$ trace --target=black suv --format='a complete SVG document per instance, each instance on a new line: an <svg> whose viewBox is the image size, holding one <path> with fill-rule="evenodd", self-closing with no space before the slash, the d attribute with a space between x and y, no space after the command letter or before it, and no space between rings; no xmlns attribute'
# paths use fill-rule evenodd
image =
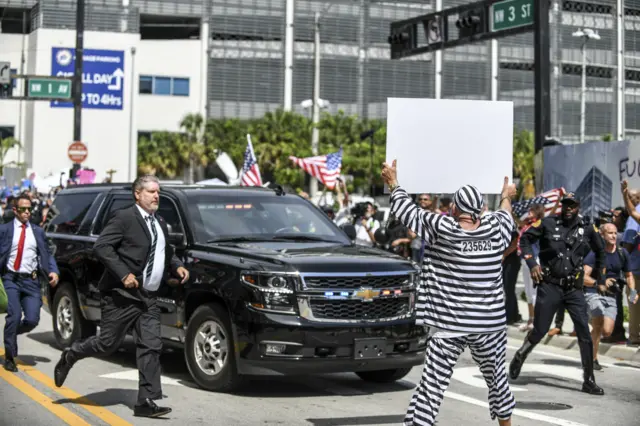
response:
<svg viewBox="0 0 640 426"><path fill-rule="evenodd" d="M165 285L160 302L162 309L162 335L166 343L174 343L183 348L188 368L197 385L209 390L228 391L237 388L245 376L270 374L303 374L329 372L354 372L366 381L389 382L403 378L414 366L423 363L426 335L423 327L415 325L414 309L418 272L413 264L388 252L358 246L317 207L300 197L265 188L217 187L179 185L162 187L159 212L170 227L169 239L192 276L186 285ZM61 347L94 333L100 319L100 292L97 286L104 269L93 253L93 245L111 213L134 203L130 184L72 186L60 192L52 205L46 227L61 274L59 285L54 289L42 286L45 308L52 314L55 337Z"/></svg>

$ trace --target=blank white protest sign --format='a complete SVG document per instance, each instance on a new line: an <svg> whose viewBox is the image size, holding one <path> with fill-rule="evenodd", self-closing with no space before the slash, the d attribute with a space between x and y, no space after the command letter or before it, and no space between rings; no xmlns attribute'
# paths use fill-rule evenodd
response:
<svg viewBox="0 0 640 426"><path fill-rule="evenodd" d="M386 160L390 165L393 160L397 159L398 183L409 193L453 193L462 186L468 184L475 185L483 194L500 194L505 176L512 180L513 130L513 103L505 101L458 100L446 99L388 98Z"/></svg>

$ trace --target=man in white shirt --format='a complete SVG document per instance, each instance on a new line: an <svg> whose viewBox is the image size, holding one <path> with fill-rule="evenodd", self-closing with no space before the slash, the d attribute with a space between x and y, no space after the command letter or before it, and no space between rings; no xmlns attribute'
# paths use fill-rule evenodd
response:
<svg viewBox="0 0 640 426"><path fill-rule="evenodd" d="M153 400L162 399L160 355L162 349L160 315L160 309L157 302L157 294L166 271L180 277L183 284L188 280L189 274L168 243L168 229L163 219L156 214L159 204L159 180L153 176L141 176L133 183L133 194L136 202L133 206L115 211L94 245L94 252L106 269L98 285L102 293L100 335L74 342L71 347L64 350L54 372L55 386L62 386L71 368L78 360L88 357L107 356L117 350L131 328L137 347L136 357L139 373L139 386L138 399L134 409L134 416L155 418L172 412L170 408L157 406Z"/></svg>
<svg viewBox="0 0 640 426"><path fill-rule="evenodd" d="M356 233L356 245L371 247L375 247L375 237L374 237L376 230L380 228L380 222L373 218L374 210L372 203L366 203L367 207L365 212L365 216L361 218L360 223L355 223Z"/></svg>

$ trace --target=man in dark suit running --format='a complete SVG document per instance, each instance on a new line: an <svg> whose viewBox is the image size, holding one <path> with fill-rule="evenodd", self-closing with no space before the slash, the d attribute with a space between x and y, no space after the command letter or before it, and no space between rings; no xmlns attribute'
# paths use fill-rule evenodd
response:
<svg viewBox="0 0 640 426"><path fill-rule="evenodd" d="M39 277L44 275L52 287L58 284L59 272L55 261L49 249L43 229L30 222L32 210L32 201L28 195L22 195L15 200L13 207L13 219L4 224L0 225L0 267L2 271L2 279L8 299L7 314L4 331L4 343L6 351L4 367L7 371L18 372L14 358L18 355L17 335L32 331L39 324L42 301Z"/></svg>
<svg viewBox="0 0 640 426"><path fill-rule="evenodd" d="M137 348L136 356L139 373L139 389L137 402L134 408L134 415L140 417L157 417L170 413L170 408L157 406L154 401L162 397L160 356L162 347L161 334L160 309L157 303L158 290L168 273L179 276L182 284L188 280L189 274L168 243L168 229L163 219L155 214L159 205L159 182L155 176L141 176L133 183L133 193L136 202L133 206L116 211L110 219L94 245L95 254L105 266L105 271L99 283L102 299L100 334L74 343L64 350L54 372L56 386L62 386L72 366L79 360L87 357L108 356L118 349L130 329L132 329Z"/></svg>

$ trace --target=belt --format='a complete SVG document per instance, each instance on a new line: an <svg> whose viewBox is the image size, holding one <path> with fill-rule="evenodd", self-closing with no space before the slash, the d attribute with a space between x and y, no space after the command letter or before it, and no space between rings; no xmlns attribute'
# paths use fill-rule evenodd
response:
<svg viewBox="0 0 640 426"><path fill-rule="evenodd" d="M16 272L10 271L6 271L5 275L18 278L30 278L34 280L38 279L38 272L34 270L33 272L27 273Z"/></svg>

